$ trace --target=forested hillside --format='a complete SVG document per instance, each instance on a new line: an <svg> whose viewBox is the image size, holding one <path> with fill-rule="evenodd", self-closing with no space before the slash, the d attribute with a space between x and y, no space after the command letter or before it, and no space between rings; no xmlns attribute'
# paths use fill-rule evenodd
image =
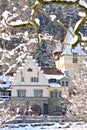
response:
<svg viewBox="0 0 87 130"><path fill-rule="evenodd" d="M38 12L37 18L35 19L40 25L36 31L33 26L29 27L28 26L24 26L26 22L25 21L29 21L31 20L32 8L34 5L36 0L0 0L0 74L4 75L10 72L15 72L16 69L24 63L27 55L32 55L37 61L40 66L49 67L55 67L55 63L53 55L53 51L58 47L58 44L63 42L66 32L69 26L70 26L74 27L78 20L80 20L79 24L81 21L80 19L81 17L79 14L78 16L79 11L83 11L77 6L70 6L66 5L50 4L46 6L41 6ZM72 97L68 99L69 103L70 110L72 115L76 115L81 118L83 116L85 120L85 115L87 115L87 110L86 106L87 106L86 100L85 100L87 96L86 91L87 85L87 74L85 74L86 78L83 76L84 74L82 74L78 76L76 74L76 82L79 81L79 86L80 84L81 88L77 87L75 89L75 95L72 95ZM21 26L21 28L17 27L8 26L6 22L9 18L11 21L11 17L14 24L17 20L17 23L21 24L24 20L24 25ZM82 17L86 21L80 31L85 37L87 36L87 16L85 19L82 12ZM87 38L86 38L86 42L81 45L86 46L86 52L87 50ZM82 5L81 4L82 0L74 0L75 1L80 1L80 8ZM84 10L86 17L87 15L87 10L85 12ZM86 8L83 10L87 9L85 5L82 7ZM87 0L82 1L87 3ZM39 36L39 44L38 42L38 38ZM57 22L53 22L55 21L55 18ZM37 31L39 35L37 36ZM81 36L80 38L79 42L81 40ZM84 73L86 69L87 68L85 68ZM70 0L65 0L68 1ZM37 2L36 5L38 4ZM83 83L84 80L84 85Z"/></svg>
<svg viewBox="0 0 87 130"><path fill-rule="evenodd" d="M66 34L66 29L70 26L74 27L74 26L76 23L80 18L80 17L78 14L79 10L80 9L75 6L65 6L54 4L45 7L43 6L41 7L37 17L39 18L40 22L40 26L38 30L40 39L41 39L40 44L37 44L37 35L35 29L36 28L30 27L14 28L7 25L6 24L5 22L9 17L14 16L13 22L14 20L14 23L17 19L20 24L22 20L23 21L30 20L31 18L32 8L34 5L35 1L29 0L23 1L25 0L12 0L14 1L8 0L1 0L0 3L0 34L1 32L0 41L0 50L1 65L1 67L4 62L5 64L5 66L3 70L4 71L9 68L8 65L11 65L17 62L18 65L21 64L21 60L23 60L24 59L27 54L31 54L36 59L40 66L51 67L55 67L54 59L53 54L55 47L57 47L58 43L63 42L65 34ZM84 37L87 33L87 24L86 22L84 27L83 27L81 31L84 35ZM62 26L53 22L54 18L62 23ZM10 52L14 52L15 49L15 55ZM10 63L7 63L9 62L10 60ZM19 60L18 58L19 56Z"/></svg>

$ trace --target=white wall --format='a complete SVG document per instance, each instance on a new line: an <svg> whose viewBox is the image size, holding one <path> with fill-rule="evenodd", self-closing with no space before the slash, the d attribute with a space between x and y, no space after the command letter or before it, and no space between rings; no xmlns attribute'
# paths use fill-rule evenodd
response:
<svg viewBox="0 0 87 130"><path fill-rule="evenodd" d="M34 89L42 89L43 91L43 97L48 97L48 91L47 89L48 85L48 81L44 76L43 72L41 72L41 70L32 58L28 58L26 61L26 62L23 66L23 67L18 69L18 70L14 76L14 78L12 88L12 96L17 96L17 90L20 89L25 89L26 91L26 96L33 97L34 95ZM38 77L39 81L37 82L31 82L31 77ZM24 77L24 82L21 82L21 76ZM32 72L28 71L30 72L26 71L30 68L32 69ZM21 73L22 70L22 75Z"/></svg>

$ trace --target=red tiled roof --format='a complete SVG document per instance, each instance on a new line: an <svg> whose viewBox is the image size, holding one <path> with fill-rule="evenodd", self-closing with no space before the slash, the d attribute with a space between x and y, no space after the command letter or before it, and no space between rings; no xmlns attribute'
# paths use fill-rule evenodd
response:
<svg viewBox="0 0 87 130"><path fill-rule="evenodd" d="M59 70L56 68L42 68L42 70L43 70L45 74L58 75L63 75L63 73Z"/></svg>

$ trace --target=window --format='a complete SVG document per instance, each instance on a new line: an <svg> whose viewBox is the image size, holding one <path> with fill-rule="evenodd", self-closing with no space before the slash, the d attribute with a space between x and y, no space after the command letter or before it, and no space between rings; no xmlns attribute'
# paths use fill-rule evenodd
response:
<svg viewBox="0 0 87 130"><path fill-rule="evenodd" d="M54 90L55 91L50 91L50 97L51 97L54 98L52 97L57 98L58 96L58 91Z"/></svg>
<svg viewBox="0 0 87 130"><path fill-rule="evenodd" d="M32 68L28 68L27 70L28 72L32 72Z"/></svg>
<svg viewBox="0 0 87 130"><path fill-rule="evenodd" d="M5 93L5 96L9 96L9 92L7 90Z"/></svg>
<svg viewBox="0 0 87 130"><path fill-rule="evenodd" d="M73 53L73 57L77 57L77 53Z"/></svg>
<svg viewBox="0 0 87 130"><path fill-rule="evenodd" d="M62 112L62 108L60 106L56 106L53 108L53 112L57 112L57 113L59 116Z"/></svg>
<svg viewBox="0 0 87 130"><path fill-rule="evenodd" d="M31 82L38 82L38 80L39 82L38 77L31 77Z"/></svg>
<svg viewBox="0 0 87 130"><path fill-rule="evenodd" d="M77 53L73 53L73 63L78 63L78 56L77 58L78 54Z"/></svg>
<svg viewBox="0 0 87 130"><path fill-rule="evenodd" d="M69 71L64 71L65 75L68 76L69 75Z"/></svg>
<svg viewBox="0 0 87 130"><path fill-rule="evenodd" d="M0 91L0 96L10 96L10 94L11 96L10 91Z"/></svg>
<svg viewBox="0 0 87 130"><path fill-rule="evenodd" d="M62 86L64 86L64 81L62 81Z"/></svg>
<svg viewBox="0 0 87 130"><path fill-rule="evenodd" d="M44 90L34 90L34 97L42 97L43 91Z"/></svg>
<svg viewBox="0 0 87 130"><path fill-rule="evenodd" d="M21 77L21 82L24 82L24 77Z"/></svg>
<svg viewBox="0 0 87 130"><path fill-rule="evenodd" d="M17 90L17 96L20 97L26 97L26 90Z"/></svg>
<svg viewBox="0 0 87 130"><path fill-rule="evenodd" d="M23 71L21 71L21 82L24 82Z"/></svg>
<svg viewBox="0 0 87 130"><path fill-rule="evenodd" d="M56 81L56 79L49 79L49 83L55 83Z"/></svg>
<svg viewBox="0 0 87 130"><path fill-rule="evenodd" d="M60 84L60 80L55 80L57 81L55 82Z"/></svg>
<svg viewBox="0 0 87 130"><path fill-rule="evenodd" d="M50 97L53 97L53 91L50 91Z"/></svg>
<svg viewBox="0 0 87 130"><path fill-rule="evenodd" d="M59 91L59 96L61 99L62 95L62 91Z"/></svg>
<svg viewBox="0 0 87 130"><path fill-rule="evenodd" d="M4 96L5 95L5 91L1 91L1 96Z"/></svg>
<svg viewBox="0 0 87 130"><path fill-rule="evenodd" d="M68 81L66 81L66 86L68 86Z"/></svg>
<svg viewBox="0 0 87 130"><path fill-rule="evenodd" d="M55 91L54 92L55 98L57 98L57 93L59 92Z"/></svg>
<svg viewBox="0 0 87 130"><path fill-rule="evenodd" d="M23 74L23 73L21 70L21 78Z"/></svg>
<svg viewBox="0 0 87 130"><path fill-rule="evenodd" d="M50 82L48 83L51 83L51 79L47 80Z"/></svg>

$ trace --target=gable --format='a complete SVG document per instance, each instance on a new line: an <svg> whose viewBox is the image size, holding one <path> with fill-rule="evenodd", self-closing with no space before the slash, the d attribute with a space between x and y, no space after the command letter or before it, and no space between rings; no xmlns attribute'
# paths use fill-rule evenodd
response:
<svg viewBox="0 0 87 130"><path fill-rule="evenodd" d="M67 81L71 80L66 76L63 77L59 80L69 80Z"/></svg>
<svg viewBox="0 0 87 130"><path fill-rule="evenodd" d="M61 78L60 80L60 84L63 86L69 86L70 82L70 79L69 78L65 76L66 77Z"/></svg>
<svg viewBox="0 0 87 130"><path fill-rule="evenodd" d="M24 81L24 84L27 84L25 85L29 84L29 85L33 83L34 84L47 84L48 82L46 78L44 76L43 71L41 71L41 69L36 62L31 56L28 56L25 62L25 63L22 64L22 68L21 66L17 71L14 76L14 80L15 84L17 80L18 83L23 83Z"/></svg>

